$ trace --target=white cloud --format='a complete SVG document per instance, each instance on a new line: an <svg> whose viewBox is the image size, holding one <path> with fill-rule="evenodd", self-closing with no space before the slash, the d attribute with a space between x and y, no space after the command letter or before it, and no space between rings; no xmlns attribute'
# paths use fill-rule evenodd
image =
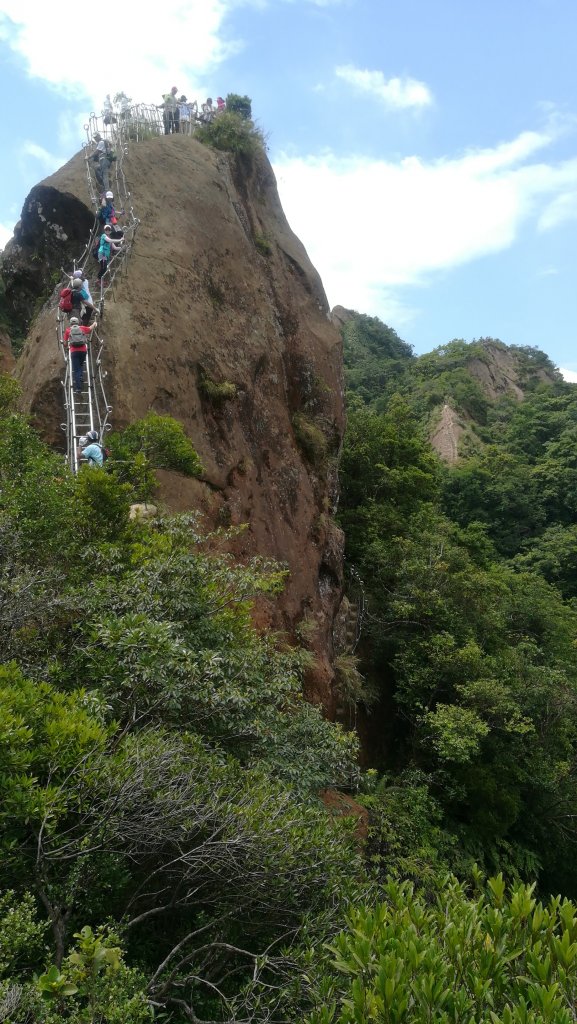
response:
<svg viewBox="0 0 577 1024"><path fill-rule="evenodd" d="M548 277L555 276L559 274L559 269L554 266L547 266L537 271L537 277Z"/></svg>
<svg viewBox="0 0 577 1024"><path fill-rule="evenodd" d="M577 220L577 190L565 192L560 195L555 197L551 203L549 203L541 215L538 222L538 226L541 231L546 231L556 227L570 220Z"/></svg>
<svg viewBox="0 0 577 1024"><path fill-rule="evenodd" d="M414 155L397 161L373 160L362 157L339 158L332 153L295 159L282 154L274 161L283 205L291 226L304 242L323 279L331 304L338 303L389 318L393 299L408 316L414 292L408 295L407 287L427 285L433 274L510 247L527 221L538 219L557 196L577 186L577 158L554 164L530 160L558 137L555 127L538 132L524 132L511 141L486 149L428 162Z"/></svg>
<svg viewBox="0 0 577 1024"><path fill-rule="evenodd" d="M367 93L378 99L388 108L395 109L421 108L432 104L433 98L431 91L426 84L409 77L402 78L396 77L387 80L381 71L373 71L357 68L352 65L343 65L335 69L336 75L358 91Z"/></svg>
<svg viewBox="0 0 577 1024"><path fill-rule="evenodd" d="M38 144L31 140L26 140L21 145L19 151L19 155L24 163L28 162L28 158L41 165L43 171L48 175L60 167L66 158L59 155L53 154Z"/></svg>
<svg viewBox="0 0 577 1024"><path fill-rule="evenodd" d="M559 371L567 382L577 383L577 372L566 369L559 367Z"/></svg>
<svg viewBox="0 0 577 1024"><path fill-rule="evenodd" d="M10 227L6 224L0 223L0 250L3 249L6 244L13 234L13 227L14 226Z"/></svg>
<svg viewBox="0 0 577 1024"><path fill-rule="evenodd" d="M100 58L74 48L62 48L62 19L55 15L53 6L45 2L24 3L20 0L0 0L0 35L25 62L30 75L40 78L67 93L72 101L88 97L98 113L106 92L124 91L142 101L160 102L160 95L176 83L179 89L194 94L208 74L227 56L239 48L239 41L223 39L223 23L233 0L163 0L161 7L136 0L117 0L110 12L110 32L103 34L96 29L97 35L110 41L111 49L104 66Z"/></svg>

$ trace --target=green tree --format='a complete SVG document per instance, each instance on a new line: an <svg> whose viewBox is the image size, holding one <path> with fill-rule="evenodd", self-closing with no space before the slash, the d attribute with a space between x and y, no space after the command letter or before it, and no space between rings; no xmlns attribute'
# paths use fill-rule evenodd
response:
<svg viewBox="0 0 577 1024"><path fill-rule="evenodd" d="M241 95L233 93L229 93L226 98L226 110L237 114L244 119L250 121L252 116L251 98L246 95Z"/></svg>
<svg viewBox="0 0 577 1024"><path fill-rule="evenodd" d="M307 1019L312 1024L364 1024L374 1020L419 1024L435 1020L465 1024L474 1021L478 1024L571 1024L576 993L574 964L577 956L577 911L574 905L557 897L544 904L535 900L534 885L518 885L508 890L500 874L474 895L449 878L432 904L415 896L412 885L392 883L388 886L386 902L375 907L360 907L350 913L348 926L327 948L323 966L316 969L310 1001L316 1007Z"/></svg>

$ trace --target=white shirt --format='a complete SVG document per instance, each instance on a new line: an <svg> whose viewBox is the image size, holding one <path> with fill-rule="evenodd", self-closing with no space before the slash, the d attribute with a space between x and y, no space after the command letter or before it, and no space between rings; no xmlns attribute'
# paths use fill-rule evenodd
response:
<svg viewBox="0 0 577 1024"><path fill-rule="evenodd" d="M88 301L92 304L93 304L93 302L90 291L88 279L83 279L82 281L82 285L84 290L88 297Z"/></svg>

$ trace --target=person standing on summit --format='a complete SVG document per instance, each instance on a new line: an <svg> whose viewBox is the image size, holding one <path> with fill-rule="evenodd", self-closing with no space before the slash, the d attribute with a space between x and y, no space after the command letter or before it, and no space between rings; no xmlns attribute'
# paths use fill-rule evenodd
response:
<svg viewBox="0 0 577 1024"><path fill-rule="evenodd" d="M156 109L163 109L163 115L164 131L165 135L179 132L179 114L177 94L178 90L175 85L168 94L163 94L163 103Z"/></svg>

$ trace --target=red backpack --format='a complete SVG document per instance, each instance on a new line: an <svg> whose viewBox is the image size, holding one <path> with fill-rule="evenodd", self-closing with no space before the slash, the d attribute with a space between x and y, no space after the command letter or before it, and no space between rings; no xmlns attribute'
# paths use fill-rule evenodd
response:
<svg viewBox="0 0 577 1024"><path fill-rule="evenodd" d="M67 287L62 289L60 294L59 309L66 313L71 312L73 308L72 297L73 293L71 287Z"/></svg>

